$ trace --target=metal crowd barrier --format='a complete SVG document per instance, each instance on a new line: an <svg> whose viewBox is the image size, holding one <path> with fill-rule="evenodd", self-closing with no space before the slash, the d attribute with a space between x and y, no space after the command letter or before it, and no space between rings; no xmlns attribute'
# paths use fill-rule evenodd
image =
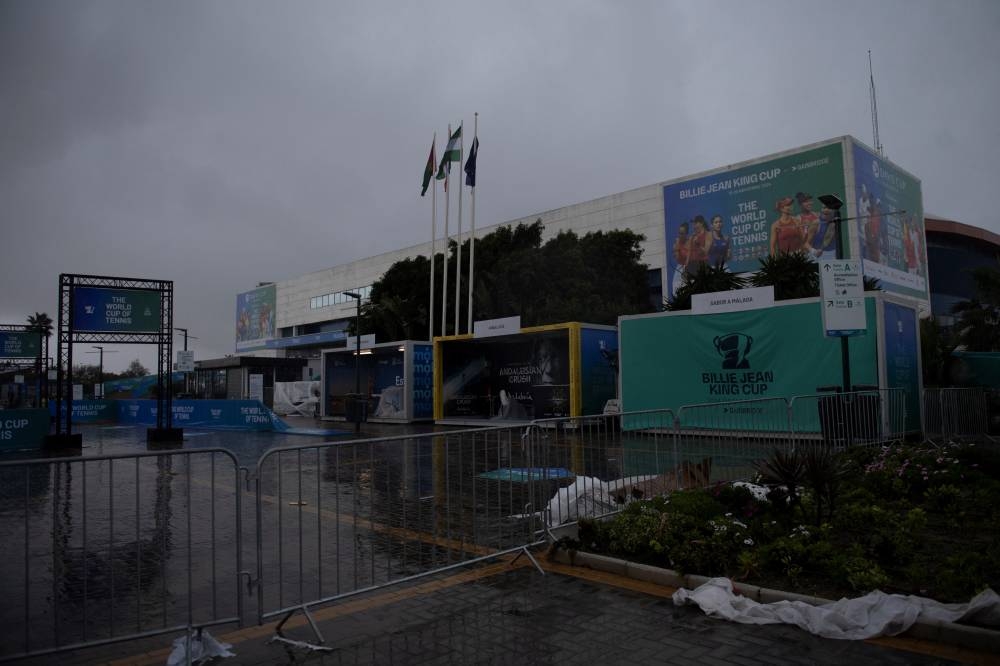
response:
<svg viewBox="0 0 1000 666"><path fill-rule="evenodd" d="M541 543L531 526L533 517L519 515L549 493L552 483L536 473L524 440L525 425L277 448L259 459L256 476L258 622L281 616L277 629L279 640L284 623L298 611L306 616L320 643L323 639L309 612L310 607L514 552L532 557L526 548Z"/></svg>
<svg viewBox="0 0 1000 666"><path fill-rule="evenodd" d="M243 614L239 580L242 570L242 522L239 495L239 470L233 454L221 449L0 462L0 627L0 660L39 655L239 621Z"/></svg>
<svg viewBox="0 0 1000 666"><path fill-rule="evenodd" d="M897 389L693 405L678 409L541 420L516 425L279 448L266 452L257 463L254 481L255 573L244 572L242 554L245 525L242 520L240 470L232 453L219 449L0 463L0 623L0 659L41 654L243 620L242 577L247 576L256 599L256 623L281 617L276 634L297 611L305 615L321 643L323 639L310 613L311 607L502 556L533 558L528 548L543 544L555 526L619 512L629 501L723 481L750 480L756 463L781 448L870 445L900 436L905 422L905 395Z"/></svg>
<svg viewBox="0 0 1000 666"><path fill-rule="evenodd" d="M924 390L925 433L928 439L941 443L964 438L976 438L990 433L996 426L990 421L1000 410L998 404L999 392L994 389L975 387L949 387L945 388L928 388Z"/></svg>
<svg viewBox="0 0 1000 666"><path fill-rule="evenodd" d="M789 402L789 416L797 441L813 446L817 444L840 451L856 446L875 445L904 438L906 434L906 394L903 388L873 389L793 397Z"/></svg>

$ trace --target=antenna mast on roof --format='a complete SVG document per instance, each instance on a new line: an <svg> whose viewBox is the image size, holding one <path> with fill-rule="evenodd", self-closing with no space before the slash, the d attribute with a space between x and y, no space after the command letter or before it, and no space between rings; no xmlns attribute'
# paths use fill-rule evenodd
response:
<svg viewBox="0 0 1000 666"><path fill-rule="evenodd" d="M874 146L877 153L880 157L885 157L882 145L880 141L879 132L876 94L871 57L871 51L868 49L870 80L870 101L872 121Z"/></svg>

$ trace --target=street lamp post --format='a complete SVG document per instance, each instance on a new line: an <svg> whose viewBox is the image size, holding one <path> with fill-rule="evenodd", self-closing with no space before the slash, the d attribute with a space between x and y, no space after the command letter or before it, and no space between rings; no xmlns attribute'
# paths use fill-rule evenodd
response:
<svg viewBox="0 0 1000 666"><path fill-rule="evenodd" d="M821 203L827 208L833 211L835 216L832 222L836 225L836 259L840 260L844 258L842 219L840 211L844 202L834 194L826 194L818 197ZM843 393L851 392L851 379L849 349L849 338L842 335L840 339L841 345L842 369Z"/></svg>
<svg viewBox="0 0 1000 666"><path fill-rule="evenodd" d="M180 332L183 336L183 349L186 353L188 349L188 339L198 340L198 338L194 336L190 336L188 328L176 327L173 330ZM189 394L193 394L190 379L190 374L188 371L184 371L184 391Z"/></svg>
<svg viewBox="0 0 1000 666"><path fill-rule="evenodd" d="M360 302L361 298L360 294L353 292L344 292L346 296L355 299L357 307L355 325L356 350L355 357L355 411L354 415L355 425L355 433L360 433L360 429L361 415L358 408L360 400Z"/></svg>
<svg viewBox="0 0 1000 666"><path fill-rule="evenodd" d="M114 350L105 350L104 346L98 345L91 346L98 351L94 352L92 351L87 353L99 353L99 363L98 386L100 386L100 398L104 399L103 374L103 357L104 353L115 353ZM97 398L95 388L95 399Z"/></svg>

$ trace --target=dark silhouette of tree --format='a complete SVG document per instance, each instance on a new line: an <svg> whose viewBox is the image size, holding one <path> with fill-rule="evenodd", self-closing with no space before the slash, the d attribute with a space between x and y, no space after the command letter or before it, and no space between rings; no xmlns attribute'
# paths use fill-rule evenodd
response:
<svg viewBox="0 0 1000 666"><path fill-rule="evenodd" d="M33 315L28 316L27 321L28 326L33 330L36 330L40 332L44 338L48 338L52 335L53 327L53 320L44 312L37 312Z"/></svg>
<svg viewBox="0 0 1000 666"><path fill-rule="evenodd" d="M119 377L124 378L137 378L146 376L150 374L149 370L137 359L133 359L130 363L128 367L124 372L120 373Z"/></svg>
<svg viewBox="0 0 1000 666"><path fill-rule="evenodd" d="M686 279L673 298L665 303L665 310L674 311L691 309L691 295L740 289L750 286L754 287L773 286L775 301L794 299L818 297L820 292L819 265L801 253L779 253L759 259L760 267L758 271L746 277L735 275L722 266L710 266L702 264L695 273L686 275ZM881 289L879 281L873 278L863 277L864 291L875 291Z"/></svg>
<svg viewBox="0 0 1000 666"><path fill-rule="evenodd" d="M591 233L581 236L566 230L542 245L543 224L538 220L532 224L501 227L475 242L474 317L478 320L520 315L523 327L570 321L615 324L619 315L651 311L647 293L647 266L641 263L642 236L627 230ZM362 334L374 333L379 340L424 339L428 329L430 263L426 256L397 261L373 286L370 300L362 308ZM454 316L457 243L452 242L448 249L449 286L445 301L447 325L445 334L454 334ZM467 314L469 244L467 240L462 248L461 295L461 318L463 333ZM446 256L440 252L436 257L434 333L441 336L440 320L442 269Z"/></svg>
<svg viewBox="0 0 1000 666"><path fill-rule="evenodd" d="M925 386L949 386L951 382L950 373L951 355L956 346L954 335L948 328L942 327L932 316L920 321L920 340L922 373Z"/></svg>
<svg viewBox="0 0 1000 666"><path fill-rule="evenodd" d="M695 272L686 274L684 283L677 290L674 296L665 303L665 309L669 311L691 310L691 297L696 294L709 293L741 289L747 284L745 279L731 272L723 266L711 266L707 264L701 264Z"/></svg>
<svg viewBox="0 0 1000 666"><path fill-rule="evenodd" d="M975 285L975 298L957 303L952 308L952 313L957 316L956 329L958 343L967 351L986 352L1000 352L1000 260L996 266L987 266L975 268L971 272Z"/></svg>
<svg viewBox="0 0 1000 666"><path fill-rule="evenodd" d="M759 259L760 267L751 277L749 282L753 287L773 286L775 300L785 300L820 296L819 265L802 253L778 253Z"/></svg>

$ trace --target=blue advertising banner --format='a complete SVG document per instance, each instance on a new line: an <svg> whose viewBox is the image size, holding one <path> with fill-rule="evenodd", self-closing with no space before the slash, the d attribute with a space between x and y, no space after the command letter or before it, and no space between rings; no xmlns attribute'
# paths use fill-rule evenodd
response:
<svg viewBox="0 0 1000 666"><path fill-rule="evenodd" d="M72 418L75 423L114 423L117 419L114 400L85 400L83 401L72 401ZM54 417L56 404L53 400L49 405L49 413ZM66 415L66 403L62 404L62 416Z"/></svg>
<svg viewBox="0 0 1000 666"><path fill-rule="evenodd" d="M236 323L236 351L244 351L265 348L270 340L274 338L275 332L276 310L276 288L273 284L260 287L251 291L242 293L237 296Z"/></svg>
<svg viewBox="0 0 1000 666"><path fill-rule="evenodd" d="M173 426L181 428L197 428L264 431L279 429L286 425L266 407L258 401L206 400L177 400L172 402ZM150 425L156 425L157 405L155 400L117 400L117 422Z"/></svg>
<svg viewBox="0 0 1000 666"><path fill-rule="evenodd" d="M412 380L413 402L413 419L433 418L433 377L432 346L427 344L413 344Z"/></svg>
<svg viewBox="0 0 1000 666"><path fill-rule="evenodd" d="M920 393L919 358L917 342L917 316L914 309L886 301L884 308L884 326L885 360L887 388L904 388L906 405L906 431L920 431Z"/></svg>
<svg viewBox="0 0 1000 666"><path fill-rule="evenodd" d="M618 359L618 331L610 330L582 328L580 344L582 415L601 414L606 401L616 397L617 389Z"/></svg>
<svg viewBox="0 0 1000 666"><path fill-rule="evenodd" d="M883 290L928 300L926 247L920 182L863 147L855 143L852 150L856 197L855 217L865 275L880 280Z"/></svg>
<svg viewBox="0 0 1000 666"><path fill-rule="evenodd" d="M154 290L143 290L100 287L74 287L73 292L73 311L72 316L73 326L76 331L151 333L159 332L161 324L161 292Z"/></svg>
<svg viewBox="0 0 1000 666"><path fill-rule="evenodd" d="M37 358L41 353L41 334L36 331L0 331L0 358Z"/></svg>
<svg viewBox="0 0 1000 666"><path fill-rule="evenodd" d="M685 181L667 185L663 188L667 262L666 295L672 297L682 282L685 272L694 272L699 265L724 266L734 273L757 271L759 259L780 252L801 252L814 259L835 258L836 240L832 212L822 208L817 196L830 193L845 199L844 160L841 144L835 143Z"/></svg>

